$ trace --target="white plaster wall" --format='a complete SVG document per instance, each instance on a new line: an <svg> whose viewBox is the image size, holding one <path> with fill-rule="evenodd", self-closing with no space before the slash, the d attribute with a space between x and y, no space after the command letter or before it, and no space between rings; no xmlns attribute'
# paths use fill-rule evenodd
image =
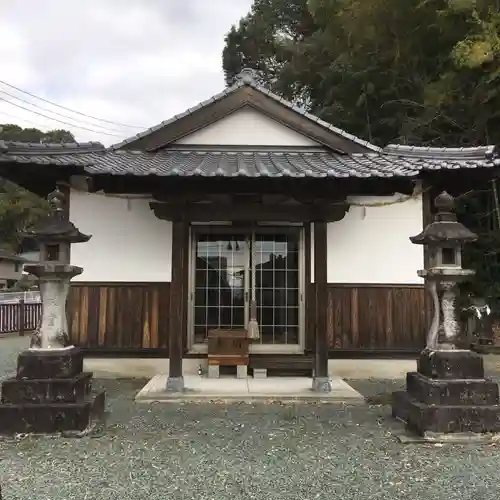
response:
<svg viewBox="0 0 500 500"><path fill-rule="evenodd" d="M71 245L71 264L83 267L84 271L80 276L75 277L72 281L101 282L171 282L172 242L172 226L170 222L157 219L149 207L149 200L141 199L127 199L71 190L70 198L70 220L84 233L93 235L89 242Z"/></svg>
<svg viewBox="0 0 500 500"><path fill-rule="evenodd" d="M317 146L318 143L268 117L259 111L248 106L242 108L210 125L178 140L174 144L185 145L252 145L257 146L261 145L280 146Z"/></svg>
<svg viewBox="0 0 500 500"><path fill-rule="evenodd" d="M327 235L328 248L327 273L329 283L413 284L422 284L422 279L417 276L417 270L423 268L423 248L410 242L409 237L418 234L422 229L422 198L418 197L399 203L376 207L366 207L351 206L349 211L341 221L328 224ZM401 199L402 195L398 194L392 197L353 197L349 200L359 203L368 204Z"/></svg>

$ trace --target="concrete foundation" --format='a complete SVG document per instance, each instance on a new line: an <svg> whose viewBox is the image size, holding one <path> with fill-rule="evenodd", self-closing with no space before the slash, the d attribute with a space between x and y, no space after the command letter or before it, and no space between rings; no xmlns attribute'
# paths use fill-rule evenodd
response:
<svg viewBox="0 0 500 500"><path fill-rule="evenodd" d="M220 372L219 365L208 365L208 371L207 369L208 378L213 379L218 379L220 375Z"/></svg>
<svg viewBox="0 0 500 500"><path fill-rule="evenodd" d="M247 365L237 365L237 378L240 379L246 379L248 375L248 369Z"/></svg>
<svg viewBox="0 0 500 500"><path fill-rule="evenodd" d="M165 391L166 375L155 375L136 396L136 401L143 403L161 402L198 401L202 402L213 401L240 402L269 401L291 402L298 401L310 401L331 403L364 404L364 397L341 379L337 378L331 380L331 391L327 393L317 393L312 390L312 379L305 377L270 377L263 379L249 377L244 379L222 377L218 379L213 379L197 376L185 376L185 392L180 394L173 394Z"/></svg>
<svg viewBox="0 0 500 500"><path fill-rule="evenodd" d="M259 368L255 368L253 371L253 378L258 379L263 379L267 378L267 369Z"/></svg>
<svg viewBox="0 0 500 500"><path fill-rule="evenodd" d="M405 379L407 372L417 371L416 360L366 359L330 359L328 365L330 378L338 377L352 379ZM86 357L84 363L84 370L93 372L95 378L151 378L156 375L168 373L169 367L169 360L164 358L98 358ZM190 358L183 360L183 376L197 375L200 364L204 373L208 372L207 358ZM485 365L500 365L500 356L485 356L491 360L485 359Z"/></svg>

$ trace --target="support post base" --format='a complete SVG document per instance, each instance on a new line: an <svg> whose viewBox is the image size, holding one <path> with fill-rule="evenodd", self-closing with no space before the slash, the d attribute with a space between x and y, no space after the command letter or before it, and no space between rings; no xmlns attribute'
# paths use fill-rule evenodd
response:
<svg viewBox="0 0 500 500"><path fill-rule="evenodd" d="M327 393L331 392L332 389L331 384L329 377L314 377L313 380L312 389L314 392Z"/></svg>
<svg viewBox="0 0 500 500"><path fill-rule="evenodd" d="M181 377L173 377L169 376L167 380L166 387L166 392L173 393L179 393L184 392L185 387L184 384L184 379L181 375Z"/></svg>

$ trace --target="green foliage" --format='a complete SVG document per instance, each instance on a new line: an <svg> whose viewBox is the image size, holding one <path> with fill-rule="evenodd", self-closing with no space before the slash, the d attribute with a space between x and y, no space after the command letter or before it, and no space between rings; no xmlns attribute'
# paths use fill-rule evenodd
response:
<svg viewBox="0 0 500 500"><path fill-rule="evenodd" d="M309 0L255 0L250 13L228 32L223 56L223 65L228 85L244 66L256 69L261 80L277 92L308 107L310 111L342 128L380 145L395 142L429 145L466 146L500 141L499 109L500 49L499 35L500 17L498 0Z"/></svg>
<svg viewBox="0 0 500 500"><path fill-rule="evenodd" d="M14 124L0 124L0 140L40 143L62 143L75 142L75 139L71 132L60 129L52 130L45 132L35 128L23 128Z"/></svg>
<svg viewBox="0 0 500 500"><path fill-rule="evenodd" d="M0 244L4 247L10 248L14 251L18 250L22 238L21 233L29 226L36 222L39 218L47 213L48 206L45 200L13 183L0 178ZM76 142L70 131L60 130L53 130L46 132L33 128L23 129L17 125L9 124L0 125L0 140L43 143L53 143Z"/></svg>
<svg viewBox="0 0 500 500"><path fill-rule="evenodd" d="M426 146L470 146L500 143L500 0L289 0L255 0L250 13L228 34L223 55L223 66L228 84L243 67L250 67L258 71L261 82L288 99L305 106L313 113L341 128L381 146L392 142ZM484 188L460 199L460 219L480 236L480 240L466 251L466 264L477 270L477 278L470 291L491 296L500 304L500 224L495 207L492 185L486 181Z"/></svg>

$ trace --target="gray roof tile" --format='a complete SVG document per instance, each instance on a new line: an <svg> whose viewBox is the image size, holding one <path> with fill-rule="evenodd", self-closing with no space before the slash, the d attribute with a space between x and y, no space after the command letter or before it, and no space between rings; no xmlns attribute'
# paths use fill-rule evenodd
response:
<svg viewBox="0 0 500 500"><path fill-rule="evenodd" d="M175 176L186 177L281 177L342 178L353 177L362 178L413 177L424 171L467 169L500 167L500 157L493 147L459 149L453 148L416 148L390 145L381 153L358 153L350 155L337 154L319 148L291 149L270 148L266 150L239 149L167 149L152 153L139 151L106 149L98 143L61 145L31 144L0 142L0 163L49 165L79 168L91 175Z"/></svg>

